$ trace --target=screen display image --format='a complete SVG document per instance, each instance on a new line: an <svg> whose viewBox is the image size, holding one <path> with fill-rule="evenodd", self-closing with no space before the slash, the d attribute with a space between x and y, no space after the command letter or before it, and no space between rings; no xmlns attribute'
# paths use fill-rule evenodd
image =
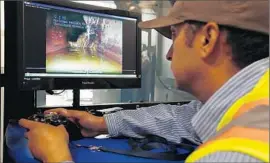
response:
<svg viewBox="0 0 270 163"><path fill-rule="evenodd" d="M123 21L115 19L99 17L87 14L83 14L66 11L47 11L46 28L46 73L92 73L97 74L101 73L112 74L122 74L123 62L122 46L123 38Z"/></svg>
<svg viewBox="0 0 270 163"><path fill-rule="evenodd" d="M141 32L138 28L138 23L141 19L140 13L134 13L118 10L114 10L102 8L97 8L93 6L81 4L69 1L45 2L22 1L24 2L17 2L21 4L18 13L18 21L10 19L11 24L17 24L18 35L19 39L23 39L22 44L18 45L18 49L22 49L18 54L19 69L18 69L20 87L25 90L64 89L80 88L83 89L91 88L95 89L122 88L137 88L140 86L141 70ZM14 32L10 30L10 35L17 35Z"/></svg>

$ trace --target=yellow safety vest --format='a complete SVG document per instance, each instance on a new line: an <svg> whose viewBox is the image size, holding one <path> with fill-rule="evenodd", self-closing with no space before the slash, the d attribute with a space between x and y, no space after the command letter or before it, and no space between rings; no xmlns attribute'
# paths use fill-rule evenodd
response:
<svg viewBox="0 0 270 163"><path fill-rule="evenodd" d="M269 162L269 125L265 128L259 128L247 126L235 125L224 131L219 136L215 136L203 144L186 159L185 163L194 162L210 154L217 152L239 152L251 156L264 162ZM251 91L247 94L241 98L236 101L228 110L224 115L221 120L217 127L217 133L239 117L244 115L256 107L263 105L269 106L269 68L266 73L261 77L259 81ZM251 115L251 120L257 115ZM269 116L267 122L263 123L269 123ZM266 114L269 114L268 109ZM269 107L266 108L269 109Z"/></svg>

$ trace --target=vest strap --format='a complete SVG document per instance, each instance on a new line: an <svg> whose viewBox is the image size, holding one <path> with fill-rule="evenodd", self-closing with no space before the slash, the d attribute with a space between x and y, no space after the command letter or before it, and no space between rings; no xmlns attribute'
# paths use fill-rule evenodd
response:
<svg viewBox="0 0 270 163"><path fill-rule="evenodd" d="M206 146L204 146L198 150L192 153L192 157L188 157L185 162L195 162L200 159L204 156L217 152L238 152L253 156L264 162L269 162L269 144L267 143L256 140L245 139L241 138L229 138L225 139L220 139Z"/></svg>
<svg viewBox="0 0 270 163"><path fill-rule="evenodd" d="M264 162L269 162L269 124L269 113L261 115L261 114L269 111L269 69L268 69L251 91L247 94L241 98L236 101L228 110L224 115L216 128L217 132L212 138L202 145L194 152L187 158L186 162L194 162L210 154L218 152L237 152L249 155L260 160Z"/></svg>
<svg viewBox="0 0 270 163"><path fill-rule="evenodd" d="M254 86L253 90L241 98L236 101L229 109L224 115L220 121L216 129L218 131L229 123L236 117L234 116L238 116L247 111L259 105L269 105L269 68L264 75L261 78L258 83Z"/></svg>

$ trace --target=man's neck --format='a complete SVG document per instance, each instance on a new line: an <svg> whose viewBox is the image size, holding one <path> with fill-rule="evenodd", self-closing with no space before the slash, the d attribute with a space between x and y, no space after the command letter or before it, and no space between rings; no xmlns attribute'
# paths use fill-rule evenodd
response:
<svg viewBox="0 0 270 163"><path fill-rule="evenodd" d="M193 95L203 103L204 103L216 92L232 77L238 72L241 70L234 68L231 69L226 71L215 70L209 71L206 75L202 75L200 78L200 79L194 81L192 85L192 87L190 91Z"/></svg>

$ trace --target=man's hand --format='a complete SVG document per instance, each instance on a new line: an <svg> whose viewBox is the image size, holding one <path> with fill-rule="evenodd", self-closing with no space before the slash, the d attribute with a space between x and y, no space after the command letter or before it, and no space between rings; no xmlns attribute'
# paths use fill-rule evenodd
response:
<svg viewBox="0 0 270 163"><path fill-rule="evenodd" d="M50 125L24 119L19 120L19 125L29 130L26 134L25 132L25 137L29 140L28 144L31 151L34 157L44 162L55 162L72 161L72 157L69 150L68 146L69 138L68 134L66 130L62 125L57 127Z"/></svg>
<svg viewBox="0 0 270 163"><path fill-rule="evenodd" d="M106 123L103 117L100 117L94 116L89 113L85 111L70 110L62 109L64 108L60 108L58 109L54 109L48 110L44 112L45 114L50 112L54 112L67 118L71 121L79 126L81 130L81 134L85 137L92 137L96 136L100 134L104 134L108 133Z"/></svg>

